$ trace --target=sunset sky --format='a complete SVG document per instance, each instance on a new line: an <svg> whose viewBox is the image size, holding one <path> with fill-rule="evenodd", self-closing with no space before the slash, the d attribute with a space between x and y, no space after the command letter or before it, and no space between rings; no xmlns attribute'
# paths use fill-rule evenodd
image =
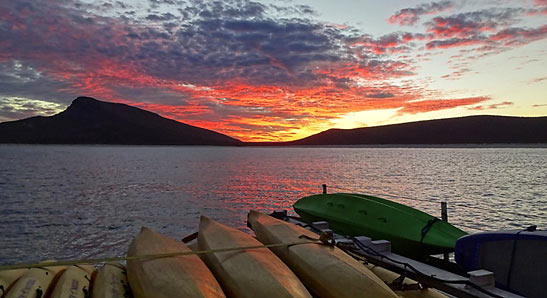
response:
<svg viewBox="0 0 547 298"><path fill-rule="evenodd" d="M349 128L480 114L527 116L547 116L547 0L415 1L332 0L206 1L161 0L133 1L55 0L0 0L0 122L40 115L52 115L63 110L78 96L90 96L101 100L126 103L190 124L215 130L245 141L293 140L331 128Z"/></svg>

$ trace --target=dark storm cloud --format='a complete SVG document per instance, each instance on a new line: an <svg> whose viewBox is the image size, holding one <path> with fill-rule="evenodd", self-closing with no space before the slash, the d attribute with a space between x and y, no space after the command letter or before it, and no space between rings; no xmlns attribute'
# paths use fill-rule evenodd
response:
<svg viewBox="0 0 547 298"><path fill-rule="evenodd" d="M259 18L263 17L267 9L265 5L256 2L235 0L229 1L216 1L208 2L195 0L190 2L192 4L185 9L192 15L196 15L203 18L250 18L254 17Z"/></svg>
<svg viewBox="0 0 547 298"><path fill-rule="evenodd" d="M324 26L304 19L280 19L262 18L264 7L249 3L251 8L239 9L232 7L224 7L219 1L212 4L193 7L196 19L176 29L174 25L169 25L173 34L166 36L164 32L146 30L139 32L132 31L126 37L143 41L134 47L131 55L126 58L138 63L151 74L167 79L172 79L204 84L210 84L235 77L245 80L252 80L258 84L296 83L306 85L316 78L306 68L314 63L337 61L346 50L343 44L339 43L342 33L331 29L327 31ZM242 18L250 15L256 18ZM185 71L192 68L191 72Z"/></svg>
<svg viewBox="0 0 547 298"><path fill-rule="evenodd" d="M124 24L112 19L90 15L76 9L53 4L39 5L32 1L20 1L16 3L2 3L1 8L5 16L0 29L0 37L7 42L0 44L3 54L32 65L55 70L57 61L71 59L80 64L78 68L93 69L104 59L110 59L117 63L134 65L139 71L165 79L189 81L200 84L209 84L229 78L253 79L260 83L295 82L295 76L302 85L315 77L303 68L311 63L337 60L344 48L337 42L340 32L330 29L326 31L323 26L304 19L274 19L263 17L266 7L259 3L240 1L230 3L216 2L197 5L187 10L194 13L190 21L180 25L170 22L177 17L170 13L146 15L145 20L163 23L163 27L132 26L139 19L130 19ZM40 16L45 12L52 16L46 19ZM37 21L41 24L31 24L29 20ZM160 4L174 4L164 1Z"/></svg>

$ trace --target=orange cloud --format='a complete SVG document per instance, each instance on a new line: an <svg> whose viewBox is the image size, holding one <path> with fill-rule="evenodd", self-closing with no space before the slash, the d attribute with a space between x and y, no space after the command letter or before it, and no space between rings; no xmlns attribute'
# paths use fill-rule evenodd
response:
<svg viewBox="0 0 547 298"><path fill-rule="evenodd" d="M504 101L504 102L488 105L481 105L474 107L470 107L466 109L470 110L482 110L495 109L507 107L513 105L513 102Z"/></svg>
<svg viewBox="0 0 547 298"><path fill-rule="evenodd" d="M398 111L399 114L415 114L433 111L455 108L457 107L471 105L492 99L489 97L481 96L479 97L474 97L455 99L448 99L428 100L414 101L406 103L401 110Z"/></svg>

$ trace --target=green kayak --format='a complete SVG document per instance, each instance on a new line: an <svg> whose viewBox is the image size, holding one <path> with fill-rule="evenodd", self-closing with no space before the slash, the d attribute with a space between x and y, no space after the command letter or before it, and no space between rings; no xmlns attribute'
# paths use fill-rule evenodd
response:
<svg viewBox="0 0 547 298"><path fill-rule="evenodd" d="M453 251L458 238L467 234L463 231L446 222L440 220L428 214L410 207L391 201L372 196L357 194L337 193L339 194L326 194L314 195L302 198L294 204L294 208L304 221L309 223L322 220L327 221L333 231L342 235L357 236L363 235L376 240L390 240L393 252L413 258L422 258L429 255L445 253Z"/></svg>

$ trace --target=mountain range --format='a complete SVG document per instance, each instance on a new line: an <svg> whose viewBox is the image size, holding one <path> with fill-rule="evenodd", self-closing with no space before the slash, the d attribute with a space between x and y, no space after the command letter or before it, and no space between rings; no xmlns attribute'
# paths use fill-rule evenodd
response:
<svg viewBox="0 0 547 298"><path fill-rule="evenodd" d="M288 143L292 145L361 145L384 144L489 144L512 143L547 143L547 117L520 117L498 116L469 116L463 117L421 121L390 125L349 129L332 129L298 140Z"/></svg>
<svg viewBox="0 0 547 298"><path fill-rule="evenodd" d="M490 144L513 143L547 143L547 117L472 116L413 122L381 126L350 129L332 129L298 140L287 142L244 142L220 133L179 122L142 109L123 104L100 101L90 97L77 97L65 111L49 117L40 116L0 123L0 143L57 144L112 144L135 145L205 145L228 146L294 146L333 145L424 144Z"/></svg>

